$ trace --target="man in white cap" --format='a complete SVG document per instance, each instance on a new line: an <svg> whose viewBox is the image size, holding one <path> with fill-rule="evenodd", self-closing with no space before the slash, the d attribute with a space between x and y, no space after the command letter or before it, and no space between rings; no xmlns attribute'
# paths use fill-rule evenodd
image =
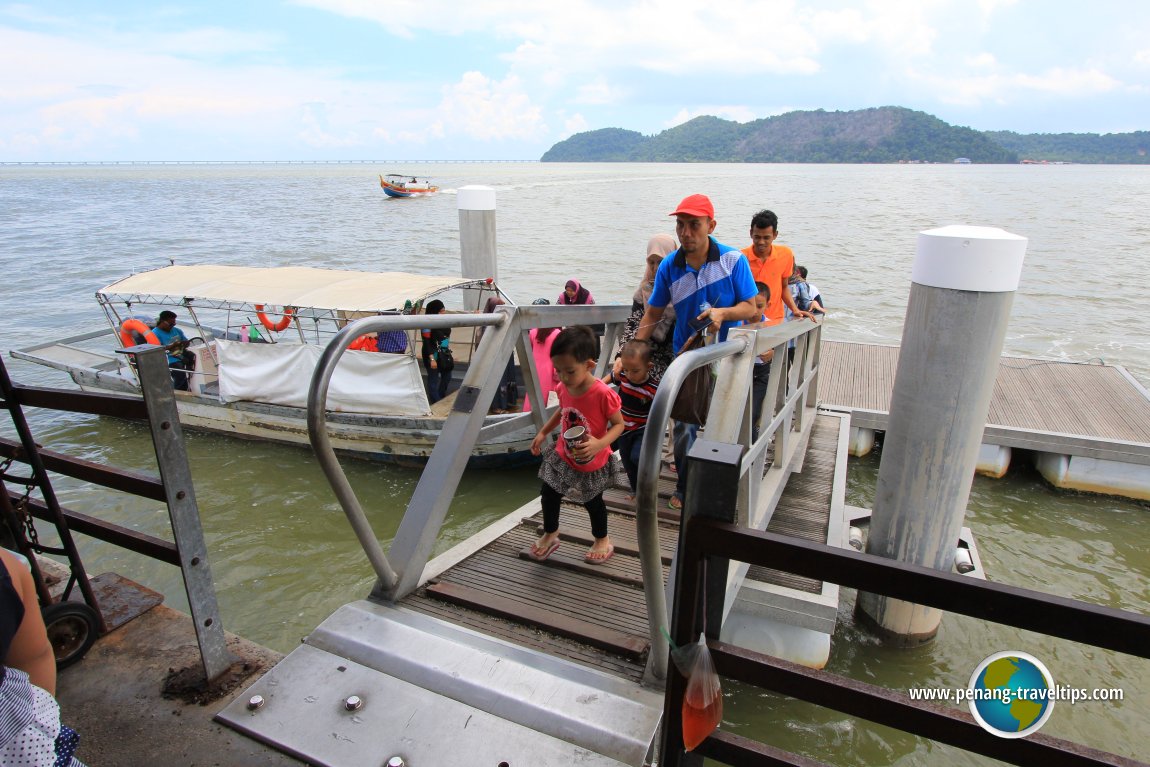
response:
<svg viewBox="0 0 1150 767"><path fill-rule="evenodd" d="M747 261L738 249L720 243L710 236L716 227L713 204L704 194L694 194L685 198L671 215L676 217L676 232L681 248L667 255L659 266L643 318L635 335L638 340L646 339L662 317L667 305L673 303L676 314L674 348L679 351L693 334L702 328L724 340L730 327L759 316L754 300L758 293ZM669 503L670 508L681 508L686 486L685 458L697 432L697 425L676 423L674 431L675 457L678 474L676 490Z"/></svg>

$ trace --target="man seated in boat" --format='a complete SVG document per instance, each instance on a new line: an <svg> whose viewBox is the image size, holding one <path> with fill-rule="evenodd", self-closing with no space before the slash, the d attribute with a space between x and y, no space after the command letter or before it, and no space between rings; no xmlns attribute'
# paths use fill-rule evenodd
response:
<svg viewBox="0 0 1150 767"><path fill-rule="evenodd" d="M159 314L153 332L167 351L168 361L174 389L184 391L189 390L189 383L188 378L195 365L195 356L187 351L188 340L182 330L176 327L177 315L169 310L164 310Z"/></svg>

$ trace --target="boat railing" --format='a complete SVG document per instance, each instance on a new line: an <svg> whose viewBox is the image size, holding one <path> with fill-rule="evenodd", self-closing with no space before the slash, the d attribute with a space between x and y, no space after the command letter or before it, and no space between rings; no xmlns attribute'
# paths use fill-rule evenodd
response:
<svg viewBox="0 0 1150 767"><path fill-rule="evenodd" d="M671 581L664 590L658 531L658 483L664 435L670 421L672 408L690 372L707 365L715 368L715 385L706 420L707 441L739 445L746 453L736 480L741 524L754 528L766 528L774 501L762 488L781 485L785 480L784 459L790 455L795 438L810 427L811 411L816 403L822 326L806 320L775 325L752 325L731 329L726 340L681 354L670 365L661 380L648 417L648 425L643 440L637 481L636 510L637 536L648 617L650 649L646 678L654 685L666 680L669 646L663 630L667 623L667 592L673 588L674 566ZM757 424L752 423L752 375L756 357L774 351L757 439L752 439ZM690 513L690 498L686 499L684 514ZM733 579L728 590L737 589L738 583ZM787 349L794 342L793 361Z"/></svg>
<svg viewBox="0 0 1150 767"><path fill-rule="evenodd" d="M1140 658L1150 658L1150 617L1004 584L978 580L917 565L735 525L736 503L712 499L705 509L685 520L678 553L679 570L674 595L671 635L678 646L693 642L704 632L716 672L720 676L1016 765L1139 765L1144 763L1043 734L1007 738L984 731L971 715L951 707L911 699L908 694L806 667L718 640L721 623L715 603L722 600L727 570L735 562L772 568L1022 629ZM689 753L684 752L682 719L687 680L680 674L672 674L666 686L660 766L701 765L703 757L734 765L817 764L811 760L729 731L715 730ZM742 457L735 451L706 462L692 461L690 483L709 488L738 472Z"/></svg>
<svg viewBox="0 0 1150 767"><path fill-rule="evenodd" d="M546 407L527 333L531 329L585 324L605 326L603 349L611 351L631 307L624 305L597 305L572 307L503 305L491 313L365 317L348 324L328 343L315 369L309 389L307 423L313 450L378 579L372 598L393 602L416 590L475 443L526 428L540 429L552 411ZM390 556L385 552L343 470L329 438L325 405L330 381L342 355L356 338L371 332L417 329L449 329L457 327L484 328L485 334L475 353L390 547ZM488 411L509 359L517 352L532 409L526 414L488 418ZM605 373L609 354L601 354L597 375Z"/></svg>
<svg viewBox="0 0 1150 767"><path fill-rule="evenodd" d="M181 568L206 679L213 682L229 668L233 659L227 648L207 555L207 549L165 353L160 347L144 345L122 350L135 362L142 385L142 397L80 392L16 384L10 380L6 367L0 359L0 405L8 411L17 432L18 440L0 439L0 489L9 525L17 523L32 531L32 517L55 523L62 549L76 570L73 575L87 604L99 613L99 607L70 534L72 530ZM105 466L40 447L22 411L28 407L117 417L149 423L160 477ZM167 504L174 543L65 508L60 506L48 475L49 471ZM13 534L32 567L37 569L35 535L31 546L23 536ZM31 476L19 477L8 470L13 461L27 465ZM23 484L27 491L13 495L5 483ZM41 600L52 598L45 592L40 592ZM31 494L38 490L39 500Z"/></svg>

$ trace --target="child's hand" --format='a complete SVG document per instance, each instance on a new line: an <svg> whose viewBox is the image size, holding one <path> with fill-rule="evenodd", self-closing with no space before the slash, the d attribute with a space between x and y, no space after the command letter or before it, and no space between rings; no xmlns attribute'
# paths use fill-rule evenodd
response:
<svg viewBox="0 0 1150 767"><path fill-rule="evenodd" d="M606 445L605 441L598 439L587 439L577 445L574 451L574 456L579 463L584 463L588 462L603 449Z"/></svg>
<svg viewBox="0 0 1150 767"><path fill-rule="evenodd" d="M430 368L433 369L437 369L437 363L435 358L431 357L430 359L429 357Z"/></svg>
<svg viewBox="0 0 1150 767"><path fill-rule="evenodd" d="M534 438L530 448L531 453L537 456L541 454L541 451L547 435L546 432L540 431Z"/></svg>
<svg viewBox="0 0 1150 767"><path fill-rule="evenodd" d="M774 356L775 350L772 348L767 351L766 353L759 355L759 359L764 362L771 362Z"/></svg>

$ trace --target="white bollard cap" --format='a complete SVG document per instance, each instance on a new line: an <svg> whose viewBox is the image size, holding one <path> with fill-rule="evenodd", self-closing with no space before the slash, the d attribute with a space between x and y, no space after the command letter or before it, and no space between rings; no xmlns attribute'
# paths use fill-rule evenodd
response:
<svg viewBox="0 0 1150 767"><path fill-rule="evenodd" d="M496 193L492 187L478 185L471 185L458 188L457 193L457 210L472 210L479 211L496 209Z"/></svg>
<svg viewBox="0 0 1150 767"><path fill-rule="evenodd" d="M999 228L962 225L952 225L919 233L916 254L911 276L912 282L926 286L977 292L1013 292L1018 287L1028 239L1005 231Z"/></svg>

